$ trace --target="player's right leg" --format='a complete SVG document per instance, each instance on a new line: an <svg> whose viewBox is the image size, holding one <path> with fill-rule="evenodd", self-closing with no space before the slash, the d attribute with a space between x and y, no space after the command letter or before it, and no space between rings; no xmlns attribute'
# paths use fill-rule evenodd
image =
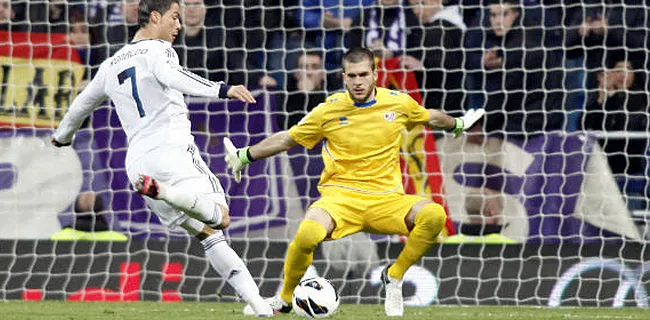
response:
<svg viewBox="0 0 650 320"><path fill-rule="evenodd" d="M162 200L179 210L215 229L222 229L228 226L230 221L227 211L221 210L228 207L224 195L224 191L216 177L201 157L195 145L191 144L156 148L145 153L134 152L130 149L127 155L127 168L129 177L138 193L153 199Z"/></svg>
<svg viewBox="0 0 650 320"><path fill-rule="evenodd" d="M172 186L156 180L150 176L140 174L134 185L134 189L140 194L157 200L161 200L165 201L174 207L186 213L192 217L203 222L214 229L224 229L229 225L230 219L227 210L223 210L223 207L215 197L215 193L204 193L204 194L188 191L178 187Z"/></svg>
<svg viewBox="0 0 650 320"><path fill-rule="evenodd" d="M336 225L329 213L323 209L316 207L311 207L307 212L305 218L301 223L292 242L289 245L284 266L284 281L280 296L286 303L291 304L293 292L302 277L313 260L313 255L316 248L334 229Z"/></svg>
<svg viewBox="0 0 650 320"><path fill-rule="evenodd" d="M261 316L271 316L274 312L259 294L259 290L246 266L242 260L227 243L222 232L208 226L203 222L190 216L187 211L183 210L178 202L173 204L168 201L156 199L161 197L161 185L168 186L189 195L194 194L198 195L195 207L204 206L212 210L205 210L211 212L218 210L221 215L221 226L226 227L229 223L228 207L223 189L217 180L197 154L191 151L196 149L191 148L160 148L153 151L149 154L134 161L127 161L127 173L135 188L146 195L145 200L154 213L159 217L160 221L171 229L181 226L190 234L200 239L207 258L214 269L249 303L254 306L254 314ZM157 178L140 179L141 172Z"/></svg>
<svg viewBox="0 0 650 320"><path fill-rule="evenodd" d="M316 248L334 229L336 225L329 213L323 209L312 206L307 212L305 218L301 223L295 235L293 240L289 245L284 266L284 280L282 289L280 295L266 299L269 304L276 312L283 313L289 313L292 309L292 298L293 292L313 260L313 255ZM244 314L250 314L251 310L250 305L244 308Z"/></svg>
<svg viewBox="0 0 650 320"><path fill-rule="evenodd" d="M446 219L446 213L442 206L424 198L411 195L391 195L376 199L368 198L372 205L371 209L375 214L367 216L367 228L374 233L409 235L405 246L394 263L382 271L382 280L385 286L386 297L385 304L385 311L387 316L402 316L404 311L402 289L402 282L405 272L427 252L433 244L438 241L438 236L444 226Z"/></svg>

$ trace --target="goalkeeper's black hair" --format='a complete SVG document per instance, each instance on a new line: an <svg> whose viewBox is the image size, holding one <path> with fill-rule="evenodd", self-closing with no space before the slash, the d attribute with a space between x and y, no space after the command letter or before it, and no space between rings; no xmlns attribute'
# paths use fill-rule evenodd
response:
<svg viewBox="0 0 650 320"><path fill-rule="evenodd" d="M149 22L149 18L151 13L155 11L163 15L169 10L174 3L181 5L180 0L140 0L139 4L138 13L138 23L141 28L146 26Z"/></svg>
<svg viewBox="0 0 650 320"><path fill-rule="evenodd" d="M373 52L366 48L359 47L355 47L346 52L343 57L343 67L345 72L345 62L352 63L358 63L363 61L368 60L371 66L371 70L374 71L375 69L375 58Z"/></svg>

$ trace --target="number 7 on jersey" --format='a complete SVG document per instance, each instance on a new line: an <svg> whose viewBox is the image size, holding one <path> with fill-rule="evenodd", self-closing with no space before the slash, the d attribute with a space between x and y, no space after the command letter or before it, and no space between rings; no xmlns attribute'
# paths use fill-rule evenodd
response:
<svg viewBox="0 0 650 320"><path fill-rule="evenodd" d="M124 70L118 74L118 81L121 86L126 80L126 79L131 78L132 95L136 103L140 118L145 117L145 113L143 108L142 103L139 97L137 85L136 80L136 71L135 67L131 67Z"/></svg>

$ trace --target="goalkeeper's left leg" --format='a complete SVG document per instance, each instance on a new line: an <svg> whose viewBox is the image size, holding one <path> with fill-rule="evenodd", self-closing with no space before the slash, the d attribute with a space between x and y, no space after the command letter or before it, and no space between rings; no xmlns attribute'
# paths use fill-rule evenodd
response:
<svg viewBox="0 0 650 320"><path fill-rule="evenodd" d="M405 246L395 262L387 271L389 277L399 280L402 279L407 269L420 259L430 248L437 240L438 236L444 227L447 217L444 208L439 204L428 201L424 201L415 205L407 217L407 226L412 222L412 229L408 236Z"/></svg>

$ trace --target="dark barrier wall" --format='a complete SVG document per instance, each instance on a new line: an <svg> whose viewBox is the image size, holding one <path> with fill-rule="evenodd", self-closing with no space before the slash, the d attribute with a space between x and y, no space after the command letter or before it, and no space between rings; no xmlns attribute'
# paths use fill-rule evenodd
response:
<svg viewBox="0 0 650 320"><path fill-rule="evenodd" d="M522 245L446 245L437 247L407 273L404 292L407 305L450 304L498 304L612 306L634 305L647 306L647 276L643 276L650 267L646 262L650 256L649 248L636 244L603 246L575 245L550 246ZM115 243L27 241L0 241L0 299L120 300L191 301L232 301L235 297L233 291L227 286L217 295L223 283L204 260L198 242L175 240L167 242L160 241ZM382 263L365 270L365 274L346 274L333 268L317 251L314 266L317 273L332 280L346 303L379 303L383 295L378 275L384 265L397 256L402 245L380 243L377 248ZM255 241L246 243L237 241L232 243L236 251L242 253L264 296L273 295L279 287L286 242Z"/></svg>

